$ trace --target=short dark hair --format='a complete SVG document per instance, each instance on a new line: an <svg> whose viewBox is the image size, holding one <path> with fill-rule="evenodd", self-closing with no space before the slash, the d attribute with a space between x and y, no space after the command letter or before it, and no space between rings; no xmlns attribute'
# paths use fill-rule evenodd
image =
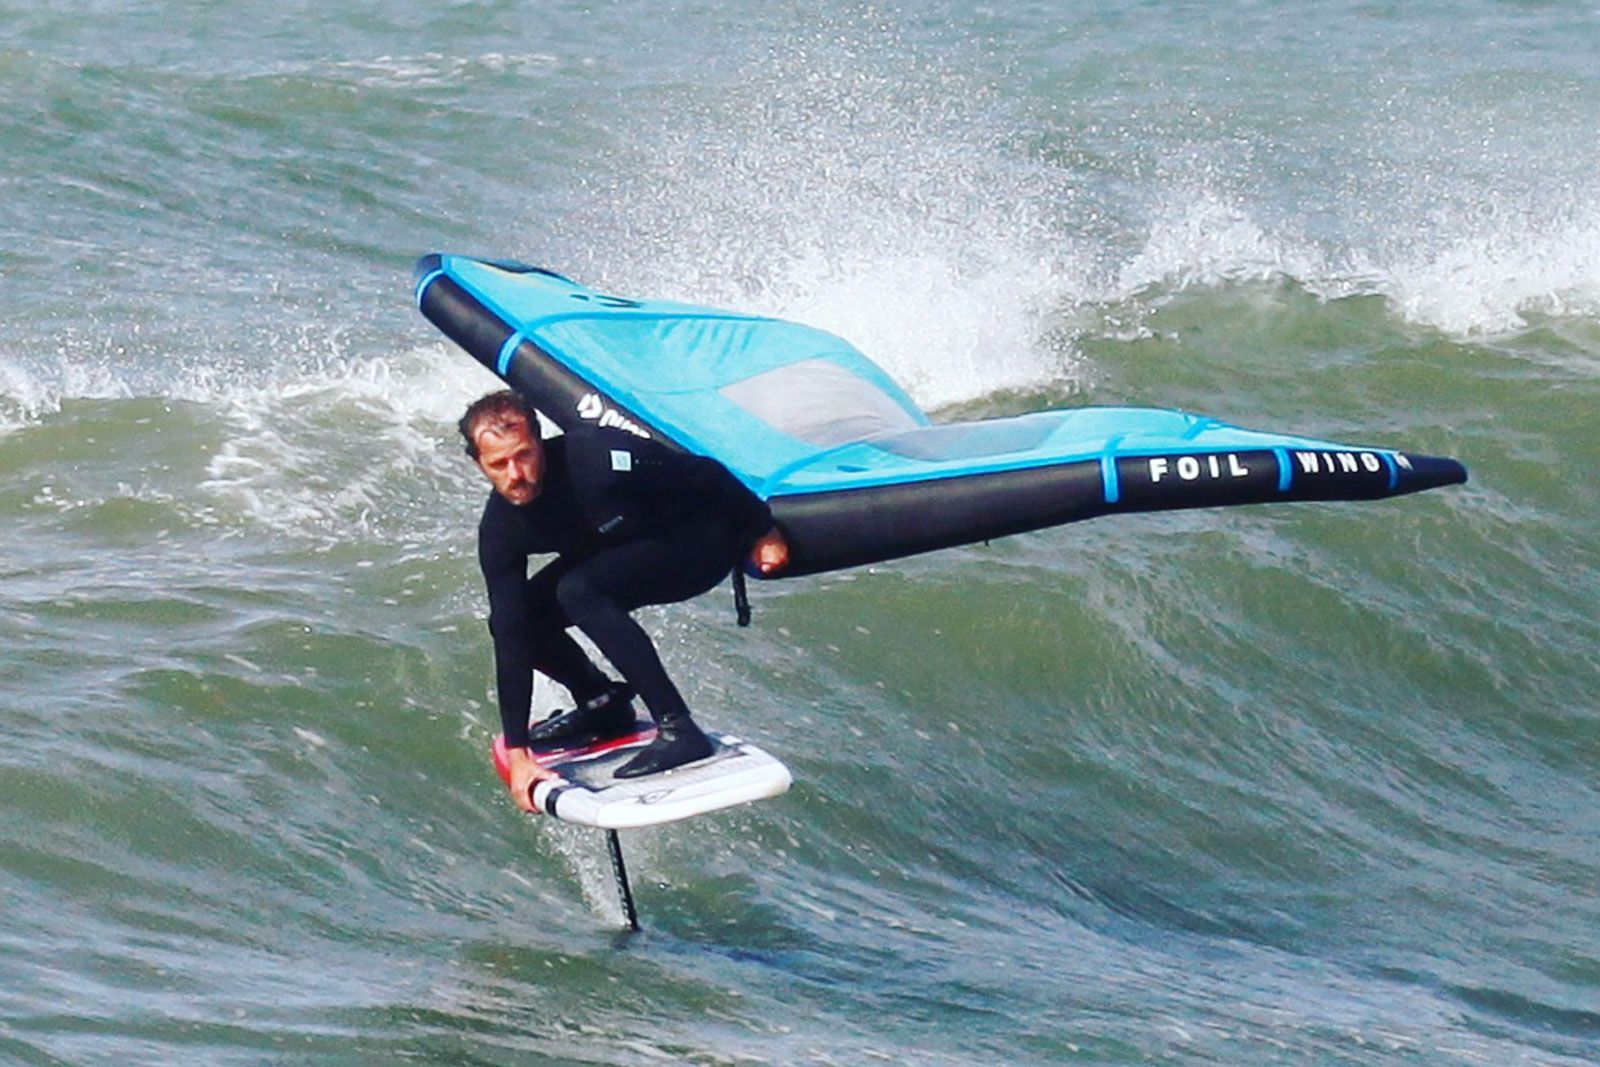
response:
<svg viewBox="0 0 1600 1067"><path fill-rule="evenodd" d="M472 403L458 422L458 429L464 439L466 454L475 461L479 454L476 435L486 429L497 432L510 428L511 423L519 421L525 423L531 433L537 434L537 416L531 404L517 392L508 389L487 394Z"/></svg>

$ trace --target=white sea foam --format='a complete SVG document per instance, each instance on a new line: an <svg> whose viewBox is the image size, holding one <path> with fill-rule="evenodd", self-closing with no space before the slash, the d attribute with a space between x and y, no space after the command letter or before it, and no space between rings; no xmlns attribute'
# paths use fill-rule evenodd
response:
<svg viewBox="0 0 1600 1067"><path fill-rule="evenodd" d="M369 60L336 62L329 69L338 76L352 77L358 85L391 88L421 88L460 84L476 71L483 70L498 74L511 73L526 77L556 68L560 62L559 56L538 52L510 54L498 52L488 52L470 56L452 56L434 52L416 54L386 55Z"/></svg>
<svg viewBox="0 0 1600 1067"><path fill-rule="evenodd" d="M98 357L95 351L75 352L70 341L60 358L36 364L0 356L0 433L18 432L59 417L71 401L161 399L185 403L206 428L195 437L208 454L200 464L201 476L185 494L185 508L224 528L267 529L321 539L337 539L362 532L404 536L431 530L452 517L438 504L472 485L455 446L453 424L470 399L500 383L444 342L372 356L336 351L296 360L289 352L270 376L254 373L227 374L208 361L150 360L120 364Z"/></svg>
<svg viewBox="0 0 1600 1067"><path fill-rule="evenodd" d="M49 405L46 393L34 374L27 369L4 356L0 356L0 435L35 421Z"/></svg>
<svg viewBox="0 0 1600 1067"><path fill-rule="evenodd" d="M824 40L788 42L789 49L749 63L736 96L712 103L678 102L698 119L636 145L624 178L592 192L597 206L579 224L620 234L616 240L585 241L603 285L791 318L837 332L885 367L926 408L1074 375L1071 357L1042 340L1045 318L1080 290L1086 274L1081 246L1041 217L1057 197L1060 174L1007 152L995 139L1007 127L988 119L989 93L939 65L883 68L874 46L842 33Z"/></svg>
<svg viewBox="0 0 1600 1067"><path fill-rule="evenodd" d="M1159 304L1175 292L1287 279L1326 299L1373 293L1385 297L1398 320L1466 339L1518 332L1539 316L1591 316L1600 311L1600 219L1590 187L1519 143L1486 162L1481 149L1493 128L1434 129L1437 116L1402 97L1388 102L1389 122L1340 141L1337 167L1305 185L1259 137L1209 127L1205 143L1167 125L1129 127L1114 163L1128 169L1126 186L1108 193L1097 176L1018 150L1016 118L988 87L876 37L872 26L852 26L826 39L790 41L788 50L749 63L738 91L715 102L675 100L676 124L639 142L621 180L589 182L596 208L580 220L587 233L614 231L617 240L588 240L594 275L619 288L771 313L829 328L857 344L930 408L1028 384L1072 384L1088 376L1062 321L1100 330L1095 306Z"/></svg>
<svg viewBox="0 0 1600 1067"><path fill-rule="evenodd" d="M1236 198L1227 198L1209 188L1173 190L1157 205L1145 244L1115 271L1115 282L1105 296L1113 300L1133 297L1149 287L1182 288L1286 277L1310 281L1328 276L1326 258L1309 242L1297 236L1268 232Z"/></svg>
<svg viewBox="0 0 1600 1067"><path fill-rule="evenodd" d="M465 481L457 449L453 447L451 425L471 399L497 384L495 379L441 343L382 357L335 363L267 389L233 389L213 399L230 431L210 461L202 489L229 504L249 522L284 530L330 534L398 532L431 511L440 496L449 497Z"/></svg>
<svg viewBox="0 0 1600 1067"><path fill-rule="evenodd" d="M1600 316L1600 210L1592 209L1562 218L1538 219L1521 212L1477 226L1463 224L1457 233L1430 247L1377 268L1382 289L1403 317L1461 337L1511 333L1525 328L1534 316Z"/></svg>
<svg viewBox="0 0 1600 1067"><path fill-rule="evenodd" d="M1366 293L1385 297L1398 320L1432 328L1460 340L1480 339L1518 333L1539 317L1594 317L1600 313L1600 210L1554 212L1516 203L1492 208L1474 200L1452 214L1439 213L1423 221L1400 213L1382 232L1346 242L1317 241L1292 228L1261 221L1247 197L1189 185L1163 193L1152 211L1144 244L1119 263L1113 250L1106 250L1105 286L1090 298L1108 303L1161 301L1173 292L1287 278L1327 300Z"/></svg>
<svg viewBox="0 0 1600 1067"><path fill-rule="evenodd" d="M37 365L0 353L0 433L21 428L60 410L64 399L116 399L135 395L130 387L103 364L92 362L61 361L45 366Z"/></svg>

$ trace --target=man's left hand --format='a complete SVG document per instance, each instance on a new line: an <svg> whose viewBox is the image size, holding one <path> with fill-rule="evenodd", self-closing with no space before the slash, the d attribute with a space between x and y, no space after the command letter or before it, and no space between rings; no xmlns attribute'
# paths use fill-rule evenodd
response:
<svg viewBox="0 0 1600 1067"><path fill-rule="evenodd" d="M559 778L559 774L538 764L526 748L507 748L506 752L508 768L508 785L511 796L518 809L529 814L537 813L532 800L532 787L540 780Z"/></svg>

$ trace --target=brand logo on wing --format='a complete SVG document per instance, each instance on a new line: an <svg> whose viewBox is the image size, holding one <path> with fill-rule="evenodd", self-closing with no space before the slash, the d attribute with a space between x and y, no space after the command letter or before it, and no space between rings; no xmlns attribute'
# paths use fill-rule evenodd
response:
<svg viewBox="0 0 1600 1067"><path fill-rule="evenodd" d="M1156 484L1173 477L1183 482L1192 482L1203 478L1209 480L1221 480L1247 477L1251 472L1235 453L1196 456L1164 457L1153 457L1148 460L1148 475L1151 483Z"/></svg>
<svg viewBox="0 0 1600 1067"><path fill-rule="evenodd" d="M616 428L645 439L651 439L651 435L638 424L622 415L614 409L607 406L598 393L588 393L581 397L576 406L576 411L580 418L597 423L601 428Z"/></svg>
<svg viewBox="0 0 1600 1067"><path fill-rule="evenodd" d="M1373 452L1297 451L1293 454L1300 474L1306 475L1367 473L1377 474L1385 470L1381 457ZM1397 453L1395 459L1396 463L1407 470L1411 469L1411 463L1404 456Z"/></svg>

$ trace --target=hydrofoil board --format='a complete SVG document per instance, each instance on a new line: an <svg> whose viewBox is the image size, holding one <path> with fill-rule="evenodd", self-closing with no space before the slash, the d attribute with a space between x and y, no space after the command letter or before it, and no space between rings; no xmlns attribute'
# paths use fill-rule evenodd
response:
<svg viewBox="0 0 1600 1067"><path fill-rule="evenodd" d="M758 747L732 735L705 731L715 748L712 756L665 772L618 780L613 773L656 736L655 726L648 720L639 720L634 731L610 740L573 746L533 746L530 750L539 764L560 774L560 779L539 781L533 789L533 803L539 811L567 822L609 830L659 825L784 793L793 781L787 766ZM492 750L497 774L510 784L504 737L496 737Z"/></svg>

